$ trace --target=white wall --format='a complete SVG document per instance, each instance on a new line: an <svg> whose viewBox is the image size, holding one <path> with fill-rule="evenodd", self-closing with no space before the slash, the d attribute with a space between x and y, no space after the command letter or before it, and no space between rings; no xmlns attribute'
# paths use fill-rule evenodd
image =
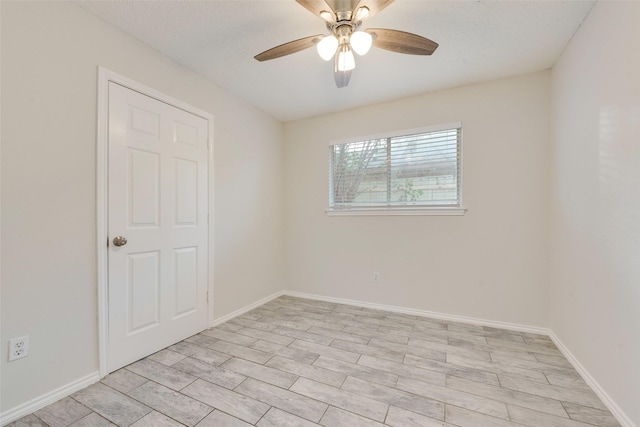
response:
<svg viewBox="0 0 640 427"><path fill-rule="evenodd" d="M547 162L549 149L549 71L454 89L285 124L285 173L287 233L287 289L302 292L533 326L547 326L548 310ZM328 141L447 123L463 121L463 204L468 210L465 216L367 217L328 217L325 213L328 201ZM374 285L371 279L374 271L381 272L382 284Z"/></svg>
<svg viewBox="0 0 640 427"><path fill-rule="evenodd" d="M551 159L550 230L551 327L573 354L635 424L640 425L640 246L640 2L598 2L554 68L552 74L553 146Z"/></svg>
<svg viewBox="0 0 640 427"><path fill-rule="evenodd" d="M97 65L101 65L215 115L214 157L215 195L215 317L222 316L282 289L283 265L283 151L281 123L72 4L57 2L2 2L2 166L2 215L2 330L0 363L2 388L1 413L98 370L97 341L97 311L95 193ZM30 336L30 356L18 361L6 363L8 338L23 335Z"/></svg>

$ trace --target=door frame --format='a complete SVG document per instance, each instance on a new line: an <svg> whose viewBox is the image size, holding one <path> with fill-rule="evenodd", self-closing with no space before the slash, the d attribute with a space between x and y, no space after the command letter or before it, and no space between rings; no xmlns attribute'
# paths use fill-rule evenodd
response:
<svg viewBox="0 0 640 427"><path fill-rule="evenodd" d="M97 273L98 333L99 373L101 379L107 375L107 364L109 340L108 329L109 312L108 299L108 153L108 114L109 98L108 94L109 82L113 82L132 90L193 114L207 120L208 138L208 195L209 199L208 214L208 267L207 282L208 286L207 301L207 327L213 326L214 277L213 271L214 265L214 215L213 133L214 127L214 119L213 115L103 67L98 66L97 118L96 173L96 217Z"/></svg>

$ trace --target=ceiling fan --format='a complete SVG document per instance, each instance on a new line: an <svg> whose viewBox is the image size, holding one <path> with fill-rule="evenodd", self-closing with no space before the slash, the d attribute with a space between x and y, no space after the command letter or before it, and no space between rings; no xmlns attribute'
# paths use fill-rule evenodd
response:
<svg viewBox="0 0 640 427"><path fill-rule="evenodd" d="M321 58L328 61L334 58L334 79L338 88L347 86L351 76L351 72L355 67L354 51L359 55L365 55L372 46L399 53L418 55L431 55L438 46L436 42L415 34L397 30L377 28L370 28L364 31L359 30L363 21L377 13L393 2L393 0L295 0L301 5L324 20L331 35L314 35L286 43L260 53L253 58L259 61L265 61L292 54L311 47L315 45Z"/></svg>

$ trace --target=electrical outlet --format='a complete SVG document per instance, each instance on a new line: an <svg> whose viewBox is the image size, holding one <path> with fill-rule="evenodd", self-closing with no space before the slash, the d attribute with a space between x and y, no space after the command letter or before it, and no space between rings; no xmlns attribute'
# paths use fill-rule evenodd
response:
<svg viewBox="0 0 640 427"><path fill-rule="evenodd" d="M17 338L11 339L9 342L9 361L16 360L28 356L28 336L24 336Z"/></svg>
<svg viewBox="0 0 640 427"><path fill-rule="evenodd" d="M374 272L373 275L373 282L376 283L380 283L381 279L380 273L378 272Z"/></svg>

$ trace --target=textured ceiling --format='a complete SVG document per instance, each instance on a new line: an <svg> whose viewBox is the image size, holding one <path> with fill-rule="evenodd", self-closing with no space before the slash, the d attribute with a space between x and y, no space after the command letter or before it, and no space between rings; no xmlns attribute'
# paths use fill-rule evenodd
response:
<svg viewBox="0 0 640 427"><path fill-rule="evenodd" d="M306 36L327 33L324 23L293 0L173 1L137 1L82 1L77 4L277 118L288 121L467 84L542 70L551 68L595 2L589 0L567 1L448 1L398 0L364 23L363 27L391 28L416 33L441 44L432 56L403 55L374 48L364 57L357 57L349 87L337 89L333 79L333 63L322 61L313 49L261 63L253 59L254 55L277 45Z"/></svg>

